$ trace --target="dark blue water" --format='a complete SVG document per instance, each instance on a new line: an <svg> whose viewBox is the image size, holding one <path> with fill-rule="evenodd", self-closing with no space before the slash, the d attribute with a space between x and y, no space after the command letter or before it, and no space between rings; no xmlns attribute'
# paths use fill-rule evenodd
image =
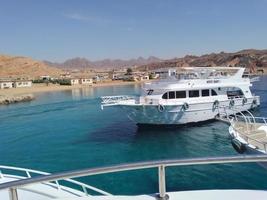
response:
<svg viewBox="0 0 267 200"><path fill-rule="evenodd" d="M160 159L187 158L213 156L237 155L230 143L228 132L228 126L220 122L212 122L175 128L139 128L125 116L121 110L114 108L106 108L103 112L100 108L100 95L138 94L140 90L140 85L123 86L79 89L57 92L49 92L38 94L35 101L28 103L23 103L6 106L0 106L0 164L31 168L48 172L52 172L133 162ZM231 188L267 189L267 171L256 164L239 164L229 165L218 165L187 167L173 167L167 169L167 191L184 190ZM118 173L89 177L82 180L115 194L126 194L153 193L158 191L157 180L157 169ZM266 86L267 77L262 77L262 81L254 84L253 92L261 96L261 107L256 115L267 116L267 90Z"/></svg>

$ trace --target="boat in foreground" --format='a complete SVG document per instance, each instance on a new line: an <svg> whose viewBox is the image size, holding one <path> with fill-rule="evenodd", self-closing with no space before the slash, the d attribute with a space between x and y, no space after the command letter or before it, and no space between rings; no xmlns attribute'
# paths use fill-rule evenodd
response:
<svg viewBox="0 0 267 200"><path fill-rule="evenodd" d="M209 190L187 191L166 191L166 185L165 168L173 166L188 166L214 164L242 163L257 162L267 162L267 156L263 155L256 155L252 156L219 157L189 159L166 160L127 164L100 168L87 169L50 174L38 171L28 169L5 166L0 166L0 200L48 200L52 199L71 200L88 200L92 199L105 200L118 200L122 199L145 200L149 200L160 199L164 200L171 199L182 199L193 200L197 199L202 200L225 199L232 200L241 199L245 200L258 199L267 199L267 191L263 190L230 190ZM158 183L159 193L155 194L143 194L134 196L114 195L86 184L70 179L73 178L89 176L108 173L153 168L158 168ZM90 192L101 194L99 195L90 195ZM20 173L24 172L24 176ZM74 184L72 188L70 184Z"/></svg>
<svg viewBox="0 0 267 200"><path fill-rule="evenodd" d="M101 107L112 106L118 106L124 111L129 118L138 124L161 125L184 124L204 121L213 119L222 112L221 108L227 108L229 113L233 110L242 111L252 109L260 105L260 97L252 94L250 90L253 80L248 77L243 76L245 68L214 67L204 68L201 67L197 68L186 68L179 73L176 71L169 71L165 79L161 79L158 81L145 84L142 90L142 96L103 96Z"/></svg>

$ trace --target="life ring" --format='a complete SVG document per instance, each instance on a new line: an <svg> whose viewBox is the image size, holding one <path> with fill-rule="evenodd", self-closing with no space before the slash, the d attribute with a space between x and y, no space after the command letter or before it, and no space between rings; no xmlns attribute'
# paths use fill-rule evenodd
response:
<svg viewBox="0 0 267 200"><path fill-rule="evenodd" d="M189 104L185 102L182 106L182 110L185 111L189 109Z"/></svg>
<svg viewBox="0 0 267 200"><path fill-rule="evenodd" d="M242 101L242 105L245 105L247 102L247 98L245 96Z"/></svg>
<svg viewBox="0 0 267 200"><path fill-rule="evenodd" d="M165 107L163 105L159 104L158 106L158 110L159 112L163 112L165 109Z"/></svg>
<svg viewBox="0 0 267 200"><path fill-rule="evenodd" d="M233 147L238 153L243 154L246 150L246 145L242 143L238 140L234 138L234 139L231 140L231 143Z"/></svg>
<svg viewBox="0 0 267 200"><path fill-rule="evenodd" d="M234 107L235 103L235 102L232 98L229 103L229 108L230 108Z"/></svg>
<svg viewBox="0 0 267 200"><path fill-rule="evenodd" d="M219 101L217 100L215 100L212 107L213 111L219 107Z"/></svg>

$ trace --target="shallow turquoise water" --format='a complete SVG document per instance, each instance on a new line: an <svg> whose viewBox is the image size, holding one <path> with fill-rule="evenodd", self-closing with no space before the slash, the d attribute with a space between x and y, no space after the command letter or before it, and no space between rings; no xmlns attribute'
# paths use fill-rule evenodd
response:
<svg viewBox="0 0 267 200"><path fill-rule="evenodd" d="M38 94L36 100L32 102L6 106L0 106L0 164L18 166L52 172L125 163L130 162L163 159L198 157L210 156L237 155L230 143L227 125L220 122L212 122L195 125L172 128L139 128L125 116L121 110L114 108L106 108L103 112L100 108L100 96L105 95L130 94L138 94L140 90L140 85L79 89L57 92L50 92ZM267 171L256 164L236 164L234 165L218 165L187 167L173 167L167 169L167 191L219 188L236 188L267 189ZM91 177L82 179L88 183L96 186L115 194L157 193L157 169L111 174ZM267 77L263 77L261 82L255 84L254 93L261 95L262 105L257 115L267 116L267 91L266 87Z"/></svg>

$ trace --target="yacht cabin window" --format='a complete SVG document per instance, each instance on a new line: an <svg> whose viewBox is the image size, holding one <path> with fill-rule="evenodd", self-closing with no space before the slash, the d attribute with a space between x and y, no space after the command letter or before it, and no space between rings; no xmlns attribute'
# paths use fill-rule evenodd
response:
<svg viewBox="0 0 267 200"><path fill-rule="evenodd" d="M175 99L175 92L174 91L170 91L169 94L169 99Z"/></svg>
<svg viewBox="0 0 267 200"><path fill-rule="evenodd" d="M168 99L168 92L167 92L163 94L162 99Z"/></svg>
<svg viewBox="0 0 267 200"><path fill-rule="evenodd" d="M176 98L186 98L186 91L176 91Z"/></svg>
<svg viewBox="0 0 267 200"><path fill-rule="evenodd" d="M217 92L216 91L212 89L211 92L212 96L217 96Z"/></svg>
<svg viewBox="0 0 267 200"><path fill-rule="evenodd" d="M170 91L165 93L164 93L162 97L162 99L173 99L186 98L186 91Z"/></svg>
<svg viewBox="0 0 267 200"><path fill-rule="evenodd" d="M206 90L201 90L201 94L203 98L204 97L210 96L210 90L208 89L204 89Z"/></svg>
<svg viewBox="0 0 267 200"><path fill-rule="evenodd" d="M199 90L190 90L189 92L189 96L190 98L195 97L199 97Z"/></svg>
<svg viewBox="0 0 267 200"><path fill-rule="evenodd" d="M232 88L232 89L227 91L227 94L228 98L240 98L244 97L244 94L241 89L237 88Z"/></svg>

